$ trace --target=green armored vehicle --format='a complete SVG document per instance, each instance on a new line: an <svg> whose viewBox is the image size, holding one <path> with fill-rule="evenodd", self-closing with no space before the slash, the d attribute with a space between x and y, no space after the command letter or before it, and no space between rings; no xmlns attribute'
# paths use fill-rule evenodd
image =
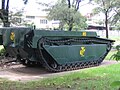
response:
<svg viewBox="0 0 120 90"><path fill-rule="evenodd" d="M110 50L112 46L111 46L114 41L112 40L111 40L100 38L97 36L96 32L77 31L52 31L40 30L36 30L29 28L14 28L7 27L3 28L0 28L1 33L0 34L0 44L4 46L6 50L6 57L12 57L16 58L23 64L27 66L31 66L37 64L35 63L39 63L43 66L50 71L61 71L70 70L88 67L99 65L103 60Z"/></svg>
<svg viewBox="0 0 120 90"><path fill-rule="evenodd" d="M111 49L113 41L113 40L104 39L97 36L96 32L76 31L53 31L39 30L28 28L16 28L9 27L10 25L8 18L8 16L9 0L7 0L7 5L6 3L5 5L5 0L2 0L2 8L0 11L0 17L3 22L4 26L4 28L0 28L0 45L3 45L6 51L5 57L10 57L15 58L19 61L24 65L29 66L37 65L38 64L43 66L49 71L58 72L62 71L71 70L89 67L98 65L100 64Z"/></svg>

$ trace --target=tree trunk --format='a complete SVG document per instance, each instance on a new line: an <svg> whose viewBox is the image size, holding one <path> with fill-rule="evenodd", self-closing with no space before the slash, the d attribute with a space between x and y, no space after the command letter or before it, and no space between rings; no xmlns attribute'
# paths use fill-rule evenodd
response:
<svg viewBox="0 0 120 90"><path fill-rule="evenodd" d="M5 7L5 0L2 0L2 4L1 7L2 5L0 12L1 10L0 17L1 21L2 20L4 28L5 27L9 27L10 26L9 17L8 19L9 15L9 0L6 0L7 2Z"/></svg>
<svg viewBox="0 0 120 90"><path fill-rule="evenodd" d="M69 28L69 29L67 30L72 31L73 27L73 22L74 24L73 17L71 17L68 24Z"/></svg>
<svg viewBox="0 0 120 90"><path fill-rule="evenodd" d="M108 22L108 16L106 11L105 13L105 22L106 34L106 38L108 38L108 29L109 31Z"/></svg>
<svg viewBox="0 0 120 90"><path fill-rule="evenodd" d="M70 0L68 0L68 8L71 8L71 5Z"/></svg>
<svg viewBox="0 0 120 90"><path fill-rule="evenodd" d="M73 23L70 23L69 25L69 29L67 30L72 31L73 25Z"/></svg>
<svg viewBox="0 0 120 90"><path fill-rule="evenodd" d="M6 9L4 8L5 4L5 0L2 0L1 10L2 9Z"/></svg>
<svg viewBox="0 0 120 90"><path fill-rule="evenodd" d="M64 26L63 22L60 21L59 28L61 30L63 30L63 26Z"/></svg>

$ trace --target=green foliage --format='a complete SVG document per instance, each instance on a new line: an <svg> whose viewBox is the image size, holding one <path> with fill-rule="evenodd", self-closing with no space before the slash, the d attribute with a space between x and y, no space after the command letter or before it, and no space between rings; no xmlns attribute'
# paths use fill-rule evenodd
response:
<svg viewBox="0 0 120 90"><path fill-rule="evenodd" d="M120 81L115 81L111 83L111 86L114 87L119 86L120 88Z"/></svg>
<svg viewBox="0 0 120 90"><path fill-rule="evenodd" d="M110 60L111 56L117 52L114 50L112 51L110 51L105 58L105 60Z"/></svg>
<svg viewBox="0 0 120 90"><path fill-rule="evenodd" d="M10 17L9 20L11 24L11 26L25 26L25 24L29 23L23 19L23 12L25 11L21 10L16 10L16 12L14 12L10 11L9 16Z"/></svg>
<svg viewBox="0 0 120 90"><path fill-rule="evenodd" d="M36 28L35 24L33 23L26 23L28 22L24 23L24 24L26 27L30 27L34 29Z"/></svg>
<svg viewBox="0 0 120 90"><path fill-rule="evenodd" d="M120 30L120 21L116 23L115 22L114 29L115 30Z"/></svg>
<svg viewBox="0 0 120 90"><path fill-rule="evenodd" d="M114 60L119 61L120 59L120 45L117 45L116 48L117 52L116 53L112 55L110 59L116 59Z"/></svg>
<svg viewBox="0 0 120 90"><path fill-rule="evenodd" d="M94 10L93 8L93 12L94 14L98 14L102 13L106 15L107 15L107 19L111 25L114 24L116 24L117 21L119 21L120 15L120 0L94 0L97 5L98 3L98 5Z"/></svg>
<svg viewBox="0 0 120 90"><path fill-rule="evenodd" d="M112 24L117 25L115 24L120 24L120 0L114 0L114 7L113 11L114 9L114 14L112 20L111 19Z"/></svg>
<svg viewBox="0 0 120 90"><path fill-rule="evenodd" d="M81 28L85 28L87 26L86 23L86 18L79 13L81 12L76 11L73 5L71 8L68 8L67 3L66 4L65 0L62 1L61 3L60 1L55 4L55 5L48 9L45 10L49 11L48 18L48 19L53 20L59 20L60 21L60 25L61 27L59 28L63 29L64 26L68 26L68 30L71 31L74 27L78 27L77 26Z"/></svg>
<svg viewBox="0 0 120 90"><path fill-rule="evenodd" d="M103 13L105 17L104 18L104 22L106 29L106 37L108 38L109 35L108 34L109 28L108 23L110 26L114 26L112 25L117 22L118 20L119 22L120 16L120 0L94 0L97 5L97 6L93 11L94 14L99 14Z"/></svg>
<svg viewBox="0 0 120 90"><path fill-rule="evenodd" d="M0 51L0 56L4 56L5 54L5 49L3 47Z"/></svg>

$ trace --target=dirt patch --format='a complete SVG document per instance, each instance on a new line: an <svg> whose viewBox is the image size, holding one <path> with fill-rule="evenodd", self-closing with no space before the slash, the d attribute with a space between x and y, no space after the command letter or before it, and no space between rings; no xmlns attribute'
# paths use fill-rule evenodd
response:
<svg viewBox="0 0 120 90"><path fill-rule="evenodd" d="M46 71L44 68L40 67L33 67L35 68L31 67L26 67L22 65L16 65L12 66L8 67L10 68L0 69L0 78L6 78L13 81L25 81L34 80L41 79L45 78L52 77L60 75L64 75L72 72L77 72L81 70L81 69L78 70L68 71L56 73L51 73ZM100 66L104 66L114 64L116 64L120 62L112 61L104 60L101 64Z"/></svg>

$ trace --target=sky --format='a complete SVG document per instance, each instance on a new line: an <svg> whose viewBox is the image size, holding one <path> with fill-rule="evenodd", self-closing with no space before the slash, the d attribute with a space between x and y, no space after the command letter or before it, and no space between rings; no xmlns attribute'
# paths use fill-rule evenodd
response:
<svg viewBox="0 0 120 90"><path fill-rule="evenodd" d="M24 5L23 0L8 0L10 1L10 5L9 6L11 11L13 11L20 10L24 8L25 12L28 14L37 14L38 12L42 14L44 13L41 13L41 10L45 8L45 7L39 5L37 2L48 3L53 4L58 0L28 0L30 1L26 4L28 5ZM89 0L83 0L85 1L81 2L80 7L80 9L79 9L82 14L82 15L86 15L87 13L91 13L93 8L95 7L91 4L87 4ZM0 4L1 6L1 3ZM1 0L0 1L1 2Z"/></svg>

